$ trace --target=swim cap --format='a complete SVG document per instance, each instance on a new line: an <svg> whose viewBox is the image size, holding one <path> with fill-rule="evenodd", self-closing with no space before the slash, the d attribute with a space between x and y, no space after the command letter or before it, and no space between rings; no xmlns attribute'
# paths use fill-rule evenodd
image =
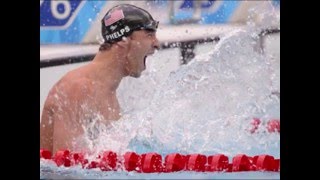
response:
<svg viewBox="0 0 320 180"><path fill-rule="evenodd" d="M102 35L104 39L105 43L113 43L119 41L124 37L131 35L133 31L138 30L146 29L147 30L151 30L156 31L159 22L154 20L150 14L145 10L130 4L122 4L114 7L109 10L106 14L102 20Z"/></svg>

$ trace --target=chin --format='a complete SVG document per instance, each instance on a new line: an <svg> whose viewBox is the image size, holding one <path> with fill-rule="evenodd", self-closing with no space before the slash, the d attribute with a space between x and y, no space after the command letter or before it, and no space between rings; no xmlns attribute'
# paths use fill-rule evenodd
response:
<svg viewBox="0 0 320 180"><path fill-rule="evenodd" d="M141 73L134 73L130 74L130 77L139 78L141 75Z"/></svg>

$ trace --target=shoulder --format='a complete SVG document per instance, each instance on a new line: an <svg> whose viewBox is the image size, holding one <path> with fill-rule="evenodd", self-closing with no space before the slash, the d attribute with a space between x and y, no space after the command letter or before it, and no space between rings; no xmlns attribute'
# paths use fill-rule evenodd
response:
<svg viewBox="0 0 320 180"><path fill-rule="evenodd" d="M92 86L92 79L88 78L88 68L86 67L80 67L80 68L73 70L69 72L61 78L59 82L55 85L57 85L57 87L67 90L70 90L74 92L83 89L87 89Z"/></svg>
<svg viewBox="0 0 320 180"><path fill-rule="evenodd" d="M73 71L68 73L64 76L53 86L48 95L47 100L48 102L57 103L61 103L61 101L65 102L70 101L75 101L79 100L84 97L85 94L90 94L92 93L94 89L92 84L93 84L92 80L84 76L78 76L79 73Z"/></svg>

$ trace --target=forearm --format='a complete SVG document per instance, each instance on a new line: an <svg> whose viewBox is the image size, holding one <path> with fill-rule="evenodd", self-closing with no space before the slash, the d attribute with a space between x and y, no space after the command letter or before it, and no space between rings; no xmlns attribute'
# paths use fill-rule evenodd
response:
<svg viewBox="0 0 320 180"><path fill-rule="evenodd" d="M42 117L40 124L40 148L50 150L48 151L52 151L53 149L53 122L49 123L48 115L46 114L45 113Z"/></svg>

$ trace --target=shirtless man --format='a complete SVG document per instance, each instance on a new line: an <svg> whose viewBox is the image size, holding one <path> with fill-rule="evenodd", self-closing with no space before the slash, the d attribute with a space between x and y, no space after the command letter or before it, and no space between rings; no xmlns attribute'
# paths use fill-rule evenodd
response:
<svg viewBox="0 0 320 180"><path fill-rule="evenodd" d="M69 72L56 83L50 91L47 97L42 113L40 128L40 148L49 150L54 153L58 150L66 149L73 150L77 145L77 138L84 134L84 129L87 124L95 118L99 119L100 123L107 124L114 120L118 120L121 117L119 104L116 95L116 90L122 79L127 76L136 77L140 77L142 71L146 69L146 57L154 53L155 49L159 49L159 42L156 36L156 32L158 24L147 11L132 5L123 4L111 8L106 14L102 20L102 35L104 39L104 43L100 46L99 51L91 62L81 67Z"/></svg>

